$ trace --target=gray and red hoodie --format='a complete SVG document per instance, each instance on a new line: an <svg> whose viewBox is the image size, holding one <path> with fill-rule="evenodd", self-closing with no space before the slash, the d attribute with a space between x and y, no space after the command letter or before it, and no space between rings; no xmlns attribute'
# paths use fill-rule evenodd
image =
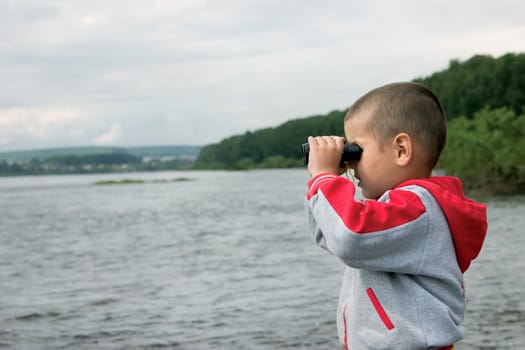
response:
<svg viewBox="0 0 525 350"><path fill-rule="evenodd" d="M306 197L306 207L310 228L317 244L342 260L346 264L341 288L337 319L339 338L345 349L356 350L417 350L446 348L463 338L462 322L465 310L465 297L463 281L463 274L480 251L487 229L486 206L465 197L460 180L454 177L444 176L407 181L388 191L377 200L355 200L355 185L347 179L333 174L321 174L311 179Z"/></svg>

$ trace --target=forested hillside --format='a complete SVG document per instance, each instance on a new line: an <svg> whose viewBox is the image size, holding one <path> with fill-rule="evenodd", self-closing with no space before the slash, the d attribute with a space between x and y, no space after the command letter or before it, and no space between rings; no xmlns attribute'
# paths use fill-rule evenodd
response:
<svg viewBox="0 0 525 350"><path fill-rule="evenodd" d="M328 134L343 135L343 127L342 120L346 111L334 111L326 115L315 116L299 119L291 120L275 128L268 128L246 133L242 135L233 136L224 140L219 143L203 147L194 166L198 168L220 168L238 169L258 167L293 167L300 166L300 145L305 142L308 135L324 135Z"/></svg>
<svg viewBox="0 0 525 350"><path fill-rule="evenodd" d="M177 145L172 145L168 146L147 146L125 147L112 147L96 146L74 147L39 149L20 151L0 152L0 161L23 163L35 159L42 161L52 157L73 156L79 156L103 154L125 153L133 155L137 157L149 157L158 159L164 157L193 156L197 156L200 150L201 146Z"/></svg>
<svg viewBox="0 0 525 350"><path fill-rule="evenodd" d="M428 86L437 93L444 106L449 122L449 140L441 160L438 166L447 172L464 178L466 187L473 189L493 188L498 192L525 192L525 54L510 53L497 58L484 55L477 55L465 61L451 60L448 68L425 77L413 79ZM292 120L274 128L268 128L230 137L218 143L203 147L195 163L196 168L244 169L260 167L290 167L301 166L300 157L300 146L309 135L343 135L343 120L346 110L341 110L315 116Z"/></svg>
<svg viewBox="0 0 525 350"><path fill-rule="evenodd" d="M433 74L428 77L414 79L428 86L437 93L446 111L449 120L462 116L469 118L486 106L493 108L506 107L518 115L522 112L525 105L525 53L520 54L507 54L498 58L484 55L477 55L464 62L456 60L451 60L448 69Z"/></svg>
<svg viewBox="0 0 525 350"><path fill-rule="evenodd" d="M170 146L117 147L98 147L94 146L45 149L5 152L0 152L0 176L56 174L97 173L114 172L147 171L185 169L192 166L201 146L174 145Z"/></svg>
<svg viewBox="0 0 525 350"><path fill-rule="evenodd" d="M437 93L444 106L449 122L448 141L438 166L448 173L462 178L467 188L487 192L504 194L525 193L525 54L505 54L499 58L477 55L462 63L456 60L452 60L447 70L435 73L428 77L415 80L428 86Z"/></svg>

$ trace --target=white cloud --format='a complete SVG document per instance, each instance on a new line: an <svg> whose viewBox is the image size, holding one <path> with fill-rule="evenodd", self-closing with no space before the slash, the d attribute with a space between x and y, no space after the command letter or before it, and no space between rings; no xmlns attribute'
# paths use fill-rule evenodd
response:
<svg viewBox="0 0 525 350"><path fill-rule="evenodd" d="M112 144L116 142L120 141L122 134L122 129L119 123L113 122L107 131L95 138L94 143L100 145L105 145Z"/></svg>
<svg viewBox="0 0 525 350"><path fill-rule="evenodd" d="M12 108L0 109L0 139L3 144L14 142L18 137L25 138L33 138L40 141L46 140L48 141L58 137L64 132L67 139L67 134L71 131L70 128L85 117L82 112L76 110L68 107L31 107L29 108L17 107Z"/></svg>
<svg viewBox="0 0 525 350"><path fill-rule="evenodd" d="M419 1L415 0L357 2L342 0L315 2L269 0L265 1L161 0L152 2L116 0L82 0L68 1L10 0L0 15L0 75L6 84L0 84L0 107L4 125L8 115L17 115L22 122L9 121L0 133L0 150L22 145L120 143L128 145L181 143L200 144L218 141L233 134L278 124L290 119L347 107L359 95L380 84L394 80L410 80L446 68L451 58L466 59L475 54L500 54L525 51L524 2L516 0ZM54 121L42 117L45 111L67 115L68 109L77 119Z"/></svg>

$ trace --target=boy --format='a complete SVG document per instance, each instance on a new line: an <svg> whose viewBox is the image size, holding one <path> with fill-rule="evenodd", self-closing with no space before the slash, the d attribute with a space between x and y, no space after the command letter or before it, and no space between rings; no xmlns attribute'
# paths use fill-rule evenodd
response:
<svg viewBox="0 0 525 350"><path fill-rule="evenodd" d="M336 136L308 137L310 150L308 170L311 176L306 197L307 216L316 243L343 261L346 265L341 288L337 319L339 339L345 350L395 350L452 349L454 343L464 338L460 324L464 317L465 305L462 275L479 252L487 230L486 207L463 196L461 181L456 178L447 176L431 177L432 170L438 160L446 139L446 120L438 98L427 88L417 83L393 83L374 89L357 100L345 115L344 128L347 143L356 143L363 150L359 162L351 164L365 200L355 200L355 184L341 176L340 161L345 139Z"/></svg>

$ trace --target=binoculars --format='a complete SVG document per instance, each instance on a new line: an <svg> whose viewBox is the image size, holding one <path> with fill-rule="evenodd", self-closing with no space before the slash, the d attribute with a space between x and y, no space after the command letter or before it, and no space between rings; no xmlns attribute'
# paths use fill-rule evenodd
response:
<svg viewBox="0 0 525 350"><path fill-rule="evenodd" d="M362 149L358 145L354 144L345 144L340 163L340 166L343 167L345 166L345 162L354 161L359 161L362 153ZM303 165L308 165L309 156L309 152L310 148L308 143L303 143L301 148Z"/></svg>

